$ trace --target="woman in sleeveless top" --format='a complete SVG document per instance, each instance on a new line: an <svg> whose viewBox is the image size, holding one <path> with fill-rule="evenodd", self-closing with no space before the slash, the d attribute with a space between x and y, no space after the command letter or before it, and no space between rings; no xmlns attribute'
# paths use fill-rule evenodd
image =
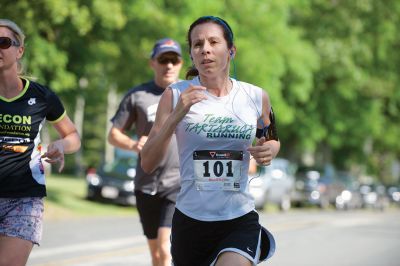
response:
<svg viewBox="0 0 400 266"><path fill-rule="evenodd" d="M272 256L275 249L274 237L259 224L257 213L254 206L254 201L248 191L248 175L249 161L251 157L259 164L268 165L279 151L280 143L277 137L271 105L267 92L256 86L230 78L229 73L230 63L237 52L233 42L233 33L227 22L220 18L212 16L205 16L194 21L188 30L188 40L193 67L186 75L194 79L174 83L167 88L162 97L157 111L156 120L142 151L142 166L145 171L152 172L163 158L172 134L176 133L179 151L181 179L181 191L179 192L172 225L171 250L174 265L254 265Z"/></svg>

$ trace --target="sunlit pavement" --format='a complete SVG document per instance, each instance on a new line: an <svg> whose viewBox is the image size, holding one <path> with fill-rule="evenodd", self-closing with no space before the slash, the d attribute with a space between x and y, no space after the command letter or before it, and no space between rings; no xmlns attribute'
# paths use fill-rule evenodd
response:
<svg viewBox="0 0 400 266"><path fill-rule="evenodd" d="M260 213L260 220L275 236L277 244L277 250L271 260L259 265L284 266L382 266L398 266L400 259L400 213L400 209L392 209L384 212L368 210L346 212L338 211L295 210L287 213ZM41 247L35 247L27 266L143 266L151 265L145 237L142 236L141 227L137 217L133 216L125 218L97 218L69 221L45 222L44 239Z"/></svg>
<svg viewBox="0 0 400 266"><path fill-rule="evenodd" d="M144 237L140 236L141 237L122 238L110 240L94 241L71 245L67 245L60 247L51 247L43 249L37 248L32 252L29 265L54 266L70 265L79 266L128 265L149 265L150 257L147 250L146 241ZM36 263L33 261L44 261L41 263Z"/></svg>

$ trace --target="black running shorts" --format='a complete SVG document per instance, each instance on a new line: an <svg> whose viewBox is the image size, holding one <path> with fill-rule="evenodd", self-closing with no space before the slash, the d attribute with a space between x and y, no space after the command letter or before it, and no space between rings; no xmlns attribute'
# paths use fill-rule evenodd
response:
<svg viewBox="0 0 400 266"><path fill-rule="evenodd" d="M158 234L158 228L163 227L171 227L173 214L175 209L175 202L171 200L167 197L157 194L153 195L147 194L140 191L135 191L136 201L136 206L139 213L140 219L142 226L144 235L149 239L156 239Z"/></svg>
<svg viewBox="0 0 400 266"><path fill-rule="evenodd" d="M185 266L190 265L197 266L214 265L219 255L225 251L235 252L247 258L255 265L263 261L272 256L275 250L275 242L273 236L264 228L259 223L259 217L257 212L253 211L245 215L231 220L206 222L193 219L185 215L177 209L175 209L172 225L171 245L171 252L174 266Z"/></svg>

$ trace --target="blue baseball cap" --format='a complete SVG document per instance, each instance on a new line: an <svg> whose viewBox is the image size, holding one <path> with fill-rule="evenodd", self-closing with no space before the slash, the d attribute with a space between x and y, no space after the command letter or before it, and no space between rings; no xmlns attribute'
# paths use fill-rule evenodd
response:
<svg viewBox="0 0 400 266"><path fill-rule="evenodd" d="M154 46L151 55L151 59L156 58L160 55L167 52L173 52L181 56L181 48L179 44L179 43L172 39L168 38L164 38L157 41Z"/></svg>

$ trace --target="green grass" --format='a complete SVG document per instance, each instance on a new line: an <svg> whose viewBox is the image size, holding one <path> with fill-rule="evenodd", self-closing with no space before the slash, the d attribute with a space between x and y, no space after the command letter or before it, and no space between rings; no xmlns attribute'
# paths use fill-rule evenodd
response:
<svg viewBox="0 0 400 266"><path fill-rule="evenodd" d="M111 204L107 204L90 201L86 199L86 183L84 177L77 178L77 177L61 175L55 175L51 176L47 176L47 196L45 199L45 213L44 215L45 219L68 219L95 216L124 216L133 215L137 213L136 209L133 207L120 206Z"/></svg>

